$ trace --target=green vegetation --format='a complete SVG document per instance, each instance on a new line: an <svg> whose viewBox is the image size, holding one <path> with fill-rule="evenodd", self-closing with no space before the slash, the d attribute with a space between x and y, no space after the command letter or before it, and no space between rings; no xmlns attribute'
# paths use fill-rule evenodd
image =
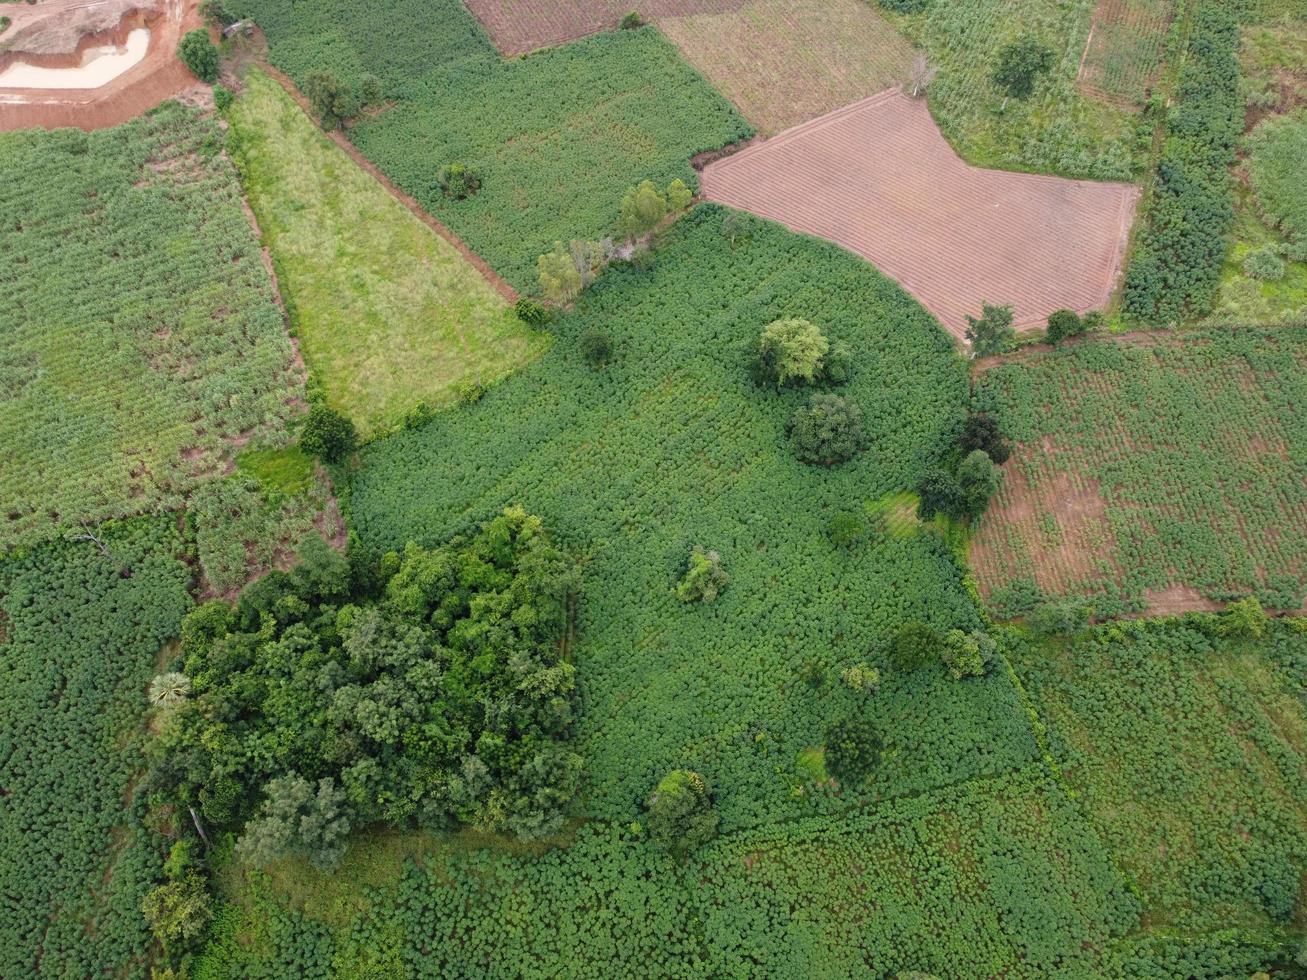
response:
<svg viewBox="0 0 1307 980"><path fill-rule="evenodd" d="M217 81L220 64L219 51L210 39L208 31L204 29L195 29L183 36L178 45L177 54L179 58L194 75L201 81L212 84Z"/></svg>
<svg viewBox="0 0 1307 980"><path fill-rule="evenodd" d="M929 88L929 105L945 136L969 162L977 165L1099 179L1128 179L1141 164L1143 150L1136 136L1137 117L1132 110L1104 103L1082 94L1076 82L1091 24L1092 3L1057 0L971 0L967 2L895 3L894 9L911 11L895 18L906 35L923 48L939 72ZM1048 51L1049 57L1020 62L1033 70L1015 73L1033 84L1028 98L1000 85L1002 54L1016 44L1030 45L1029 52Z"/></svg>
<svg viewBox="0 0 1307 980"><path fill-rule="evenodd" d="M232 439L280 431L302 389L272 287L240 204L237 176L221 154L217 126L178 104L171 104L124 127L92 133L36 130L0 135L0 168L7 176L0 191L0 289L8 299L0 305L0 501L0 550L36 544L62 528L179 504L185 495L233 456Z"/></svg>
<svg viewBox="0 0 1307 980"><path fill-rule="evenodd" d="M1111 4L1097 4L1093 32L1088 41L1079 77L1081 87L1106 100L1143 105L1162 76L1164 63L1178 38L1177 26L1183 28L1183 19L1177 24L1175 15L1183 13L1186 0L1119 0Z"/></svg>
<svg viewBox="0 0 1307 980"><path fill-rule="evenodd" d="M1012 459L1040 506L1059 507L1072 489L1091 498L1059 520L1082 521L1093 547L1068 592L1089 600L1100 617L1144 608L1145 592L1183 584L1214 600L1229 600L1254 592L1267 607L1301 608L1307 588L1301 557L1307 549L1307 529L1300 517L1307 502L1307 432L1301 423L1301 407L1307 399L1307 330L1287 328L1273 332L1245 329L1186 334L1182 340L1133 345L1094 341L993 369L979 377L977 407L995 413L1005 434L1021 446ZM991 590L1041 576L1040 549L1005 507L998 508L982 524L1003 545L991 580L981 582Z"/></svg>
<svg viewBox="0 0 1307 980"><path fill-rule="evenodd" d="M962 427L968 386L966 367L943 331L896 286L844 250L748 217L734 248L723 233L724 210L701 205L674 226L651 269L611 268L554 327L558 339L549 353L467 407L364 448L351 488L350 523L360 549L380 554L412 538L430 546L513 503L529 504L582 559L585 583L574 656L585 708L577 734L589 774L583 798L586 812L629 822L655 782L676 768L700 771L712 786L724 832L790 815L854 805L861 799L913 792L1023 764L1036 749L1015 691L1001 672L966 685L950 681L942 664L910 674L886 670L876 699L838 688L811 698L798 674L805 660L817 656L832 673L859 662L879 667L889 637L907 619L926 619L942 629L980 627L949 545L930 528L908 519L854 547L834 547L825 530L833 515L913 486L922 468L949 452ZM867 450L840 468L809 467L792 457L785 423L809 392L758 388L746 370L764 325L793 316L819 322L855 352L856 368L843 390L861 406ZM827 722L855 705L886 739L886 761L861 791L805 788L792 760L821 741ZM711 605L682 604L673 593L695 543L720 552L732 581ZM610 332L619 355L602 372L591 369L574 340L595 328Z"/></svg>
<svg viewBox="0 0 1307 980"><path fill-rule="evenodd" d="M1307 112L1300 111L1288 115L1266 120L1250 136L1248 142L1248 170L1259 205L1266 219L1287 236L1293 256L1298 260L1307 260L1307 191L1301 178L1303 161L1307 158Z"/></svg>
<svg viewBox="0 0 1307 980"><path fill-rule="evenodd" d="M272 61L302 83L314 69L330 68L348 85L368 71L379 78L384 97L397 103L382 114L359 122L349 136L369 158L520 290L534 289L537 257L557 241L598 239L614 230L621 200L636 174L662 188L675 179L695 187L690 157L751 135L751 128L652 27L609 33L512 61L502 60L459 0L408 1L384 6L335 2L305 10L289 0L243 0L242 13L254 16L268 37ZM447 198L437 180L438 170L452 160L473 168L483 181L479 192L464 201ZM397 33L396 23L422 24L424 29Z"/></svg>
<svg viewBox="0 0 1307 980"><path fill-rule="evenodd" d="M153 829L156 816L136 786L144 761L141 753L147 688L161 647L174 635L189 606L190 571L181 559L185 550L172 520L154 519L107 525L91 537L72 537L0 561L0 786L4 787L0 818L0 889L5 897L5 914L0 917L0 973L6 977L111 975L145 980L149 931L141 913L141 902L159 874L162 837Z"/></svg>
<svg viewBox="0 0 1307 980"><path fill-rule="evenodd" d="M1264 639L1218 639L1220 620L1208 614L1180 620L1121 622L1100 627L1070 642L1019 643L1014 663L1049 730L1049 739L1067 781L1077 790L1104 840L1112 841L1123 870L1140 892L1147 929L1187 934L1244 928L1282 937L1298 909L1301 872L1307 862L1307 706L1302 694L1307 672L1307 633L1291 622L1273 623Z"/></svg>
<svg viewBox="0 0 1307 980"><path fill-rule="evenodd" d="M454 400L461 386L491 384L544 349L545 338L525 328L496 291L467 260L405 208L318 131L275 81L253 70L246 75L244 91L229 113L230 145L275 264L304 357L328 405L350 416L367 436L396 425L420 402L439 407Z"/></svg>
<svg viewBox="0 0 1307 980"><path fill-rule="evenodd" d="M289 496L299 494L309 489L313 482L314 474L313 460L298 447L294 446L283 449L253 449L242 452L236 459L236 467L238 472L256 481L264 490Z"/></svg>

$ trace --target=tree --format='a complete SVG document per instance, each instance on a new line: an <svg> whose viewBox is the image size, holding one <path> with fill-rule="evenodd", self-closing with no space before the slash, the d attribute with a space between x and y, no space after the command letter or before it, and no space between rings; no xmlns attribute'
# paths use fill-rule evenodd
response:
<svg viewBox="0 0 1307 980"><path fill-rule="evenodd" d="M661 780L646 802L650 835L653 841L680 860L717 836L719 817L713 808L710 789L704 777L697 772L686 770L674 770Z"/></svg>
<svg viewBox="0 0 1307 980"><path fill-rule="evenodd" d="M963 492L955 476L946 470L937 467L925 471L919 479L915 488L919 498L918 509L918 517L924 521L933 520L937 513L952 516L960 512L963 505Z"/></svg>
<svg viewBox="0 0 1307 980"><path fill-rule="evenodd" d="M1010 457L1010 445L1001 432L997 421L993 416L986 413L972 413L967 419L958 444L964 455L976 450L984 450L996 464L1004 464Z"/></svg>
<svg viewBox="0 0 1307 980"><path fill-rule="evenodd" d="M868 695L874 693L879 687L881 680L880 672L876 668L863 663L859 663L844 669L839 676L847 688L857 694Z"/></svg>
<svg viewBox="0 0 1307 980"><path fill-rule="evenodd" d="M1255 596L1249 596L1229 603L1225 611L1221 616L1218 623L1218 633L1226 637L1262 638L1265 634L1270 619Z"/></svg>
<svg viewBox="0 0 1307 980"><path fill-rule="evenodd" d="M891 659L895 666L904 671L912 671L928 663L935 662L939 657L943 639L934 628L920 621L911 621L902 625L895 635L891 648Z"/></svg>
<svg viewBox="0 0 1307 980"><path fill-rule="evenodd" d="M358 99L351 89L332 73L324 70L314 70L305 78L304 91L314 112L318 115L321 126L328 131L340 128L345 121L356 116L360 108Z"/></svg>
<svg viewBox="0 0 1307 980"><path fill-rule="evenodd" d="M582 279L570 251L560 242L555 241L554 250L540 256L537 261L538 275L542 290L547 297L557 303L564 304L572 301L582 290Z"/></svg>
<svg viewBox="0 0 1307 980"><path fill-rule="evenodd" d="M957 481L961 494L961 507L958 516L973 520L979 518L984 512L1001 483L1001 473L984 450L976 449L966 456L959 466L957 474Z"/></svg>
<svg viewBox="0 0 1307 980"><path fill-rule="evenodd" d="M799 408L792 418L789 429L790 438L796 456L805 463L827 466L835 465L851 459L865 448L861 408L850 398L825 393L813 395L808 405Z"/></svg>
<svg viewBox="0 0 1307 980"><path fill-rule="evenodd" d="M917 98L924 94L938 74L938 69L930 63L924 53L919 53L915 56L910 73L910 93L912 97Z"/></svg>
<svg viewBox="0 0 1307 980"><path fill-rule="evenodd" d="M329 776L319 780L316 791L310 782L297 774L271 779L265 788L265 800L259 815L247 823L244 835L237 844L236 853L245 861L263 864L291 854L306 856L312 865L322 871L332 871L343 856L350 827L344 791L338 788Z"/></svg>
<svg viewBox="0 0 1307 980"><path fill-rule="evenodd" d="M678 213L688 208L693 199L693 194L682 179L677 178L670 183L667 190L667 201L671 213Z"/></svg>
<svg viewBox="0 0 1307 980"><path fill-rule="evenodd" d="M847 719L831 726L825 733L825 765L828 773L844 786L858 787L867 780L881 759L883 744L878 732L870 723L860 719Z"/></svg>
<svg viewBox="0 0 1307 980"><path fill-rule="evenodd" d="M192 872L177 880L169 881L146 894L142 902L142 911L154 935L167 949L184 950L202 936L213 916L212 901L203 877Z"/></svg>
<svg viewBox="0 0 1307 980"><path fill-rule="evenodd" d="M724 570L720 556L716 551L709 551L695 544L689 557L687 568L675 591L676 598L685 603L698 601L708 603L712 603L729 583L730 577Z"/></svg>
<svg viewBox="0 0 1307 980"><path fill-rule="evenodd" d="M1032 95L1037 76L1051 70L1056 54L1029 34L1005 45L1000 51L992 79L1010 98L1025 99Z"/></svg>
<svg viewBox="0 0 1307 980"><path fill-rule="evenodd" d="M979 319L967 314L968 327L965 338L972 344L973 355L978 356L986 356L1003 353L1011 349L1015 342L1015 332L1012 327L1013 311L1011 305L997 306L982 302L982 315Z"/></svg>
<svg viewBox="0 0 1307 980"><path fill-rule="evenodd" d="M806 319L787 318L772 322L763 329L758 345L759 370L762 375L780 385L795 381L812 383L823 366L823 360L830 348L829 342L818 327Z"/></svg>
<svg viewBox="0 0 1307 980"><path fill-rule="evenodd" d="M621 237L628 239L635 239L647 233L657 226L669 212L669 203L666 195L659 191L652 181L646 180L628 190L621 200L619 208L618 232Z"/></svg>
<svg viewBox="0 0 1307 980"><path fill-rule="evenodd" d="M479 172L466 164L453 163L442 166L437 173L437 183L443 195L451 200L463 200L473 195L480 189L481 183Z"/></svg>
<svg viewBox="0 0 1307 980"><path fill-rule="evenodd" d="M612 357L613 347L611 339L607 333L596 329L585 331L579 339L580 350L588 363L595 367L604 367Z"/></svg>
<svg viewBox="0 0 1307 980"><path fill-rule="evenodd" d="M981 631L966 632L960 629L951 629L944 636L941 651L941 657L952 678L958 680L969 677L983 676L990 668L997 653L997 643L990 637Z"/></svg>
<svg viewBox="0 0 1307 980"><path fill-rule="evenodd" d="M149 686L148 695L149 703L155 708L166 711L183 703L190 692L191 686L189 678L179 672L169 672L154 676Z"/></svg>
<svg viewBox="0 0 1307 980"><path fill-rule="evenodd" d="M300 446L306 452L330 462L337 462L353 451L357 445L357 432L352 421L337 411L323 405L314 405L305 420L300 435Z"/></svg>
<svg viewBox="0 0 1307 980"><path fill-rule="evenodd" d="M1083 324L1080 317L1073 311L1068 309L1059 309L1048 316L1047 336L1048 342L1054 345L1058 345L1065 339L1076 336L1083 332Z"/></svg>
<svg viewBox="0 0 1307 980"><path fill-rule="evenodd" d="M207 30L198 27L184 35L179 43L177 51L178 57L199 80L211 84L217 81L219 71L220 59L218 50L210 39Z"/></svg>

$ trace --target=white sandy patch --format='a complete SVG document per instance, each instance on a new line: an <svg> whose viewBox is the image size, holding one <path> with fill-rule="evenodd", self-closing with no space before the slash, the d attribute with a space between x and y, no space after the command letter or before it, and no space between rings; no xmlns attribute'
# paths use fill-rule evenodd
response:
<svg viewBox="0 0 1307 980"><path fill-rule="evenodd" d="M131 31L123 47L112 45L87 49L83 55L81 66L73 68L53 68L17 62L0 73L0 88L55 89L94 89L107 84L141 62L145 57L149 47L150 29L138 28Z"/></svg>

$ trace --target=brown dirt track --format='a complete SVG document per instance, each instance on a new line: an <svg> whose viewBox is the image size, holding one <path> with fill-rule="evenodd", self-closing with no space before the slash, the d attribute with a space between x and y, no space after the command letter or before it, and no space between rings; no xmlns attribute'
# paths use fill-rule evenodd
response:
<svg viewBox="0 0 1307 980"><path fill-rule="evenodd" d="M960 340L964 335L967 313L979 313L982 302L1014 305L1017 329L1042 328L1048 314L1061 307L1083 312L1106 305L1115 287L1139 193L1133 185L1101 183L979 169L962 162L939 131L925 105L893 89L849 105L705 167L702 178L703 197L779 221L794 230L827 238L862 256L902 284Z"/></svg>
<svg viewBox="0 0 1307 980"><path fill-rule="evenodd" d="M617 27L624 16L635 9L648 21L656 18L731 11L743 6L747 0L466 0L467 7L482 24L498 49L506 56L516 56Z"/></svg>
<svg viewBox="0 0 1307 980"><path fill-rule="evenodd" d="M160 3L127 4L130 9L114 29L103 31L92 14L98 4L84 0L44 0L34 6L23 5L26 15L18 19L18 5L6 4L0 6L15 22L5 40L14 41L18 28L32 30L42 18L66 18L87 10L86 32L70 53L22 57L52 67L78 65L81 51L92 45L121 41L133 27L146 26L151 28L150 44L144 60L107 84L96 89L0 89L0 132L33 127L75 127L88 131L122 124L165 101L197 88L197 80L176 57L176 47L183 33L203 25L193 0L164 0ZM0 53L0 68L15 56Z"/></svg>

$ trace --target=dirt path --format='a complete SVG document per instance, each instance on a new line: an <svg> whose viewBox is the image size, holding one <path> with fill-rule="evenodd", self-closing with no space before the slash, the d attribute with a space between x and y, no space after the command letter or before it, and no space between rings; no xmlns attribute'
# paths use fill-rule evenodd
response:
<svg viewBox="0 0 1307 980"><path fill-rule="evenodd" d="M510 304L517 301L518 293L498 275L482 257L470 249L458 236L423 209L419 202L392 183L387 176L338 130L327 134L356 164L376 179L386 191L436 233L459 251ZM312 118L314 114L308 101L288 76L271 65L260 63L257 68L279 83L297 104Z"/></svg>

